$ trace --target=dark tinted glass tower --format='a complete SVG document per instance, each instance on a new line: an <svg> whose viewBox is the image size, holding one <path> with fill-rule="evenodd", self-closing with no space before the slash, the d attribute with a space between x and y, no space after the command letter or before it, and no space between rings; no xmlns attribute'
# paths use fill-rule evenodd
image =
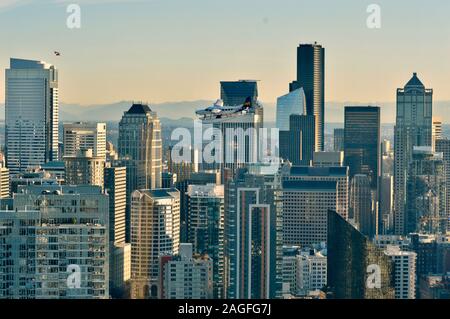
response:
<svg viewBox="0 0 450 319"><path fill-rule="evenodd" d="M394 299L395 294L394 285L394 270L392 262L388 256L381 249L377 247L365 236L355 228L335 211L328 210L328 241L327 257L328 259L327 270L328 293L330 298L339 299ZM375 270L380 276L380 285L371 285L372 281L369 277Z"/></svg>
<svg viewBox="0 0 450 319"><path fill-rule="evenodd" d="M316 116L315 135L316 139L315 146L317 151L324 151L324 82L325 76L325 50L322 46L315 43L316 44L301 44L297 49L297 80L290 84L290 91L303 87L306 99L306 114Z"/></svg>
<svg viewBox="0 0 450 319"><path fill-rule="evenodd" d="M315 146L315 118L311 115L290 115L290 131L279 131L280 149L280 157L291 162L294 165L305 165L309 166L314 154Z"/></svg>
<svg viewBox="0 0 450 319"><path fill-rule="evenodd" d="M249 96L255 104L258 97L258 92L257 81L251 80L241 80L237 81L221 81L221 98L225 106L235 106L244 104L244 103Z"/></svg>
<svg viewBox="0 0 450 319"><path fill-rule="evenodd" d="M345 126L344 149L344 161L346 166L349 166L351 179L355 174L363 174L369 176L372 189L377 189L378 178L380 170L380 108L376 106L349 106L345 108Z"/></svg>

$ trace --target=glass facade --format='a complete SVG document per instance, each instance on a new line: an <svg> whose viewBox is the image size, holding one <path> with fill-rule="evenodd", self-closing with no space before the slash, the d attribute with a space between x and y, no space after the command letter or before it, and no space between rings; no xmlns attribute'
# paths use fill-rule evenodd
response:
<svg viewBox="0 0 450 319"><path fill-rule="evenodd" d="M345 108L345 119L344 155L345 166L349 166L351 179L357 174L363 174L368 176L370 180L372 189L377 189L378 179L381 164L380 163L380 108L376 106L349 106Z"/></svg>
<svg viewBox="0 0 450 319"><path fill-rule="evenodd" d="M335 299L394 299L395 294L393 274L394 270L392 262L388 256L381 249L377 247L366 237L337 213L329 209L328 214L328 248L327 246L328 267L327 273L328 279L328 285L327 290L329 297ZM371 272L375 277L375 281L372 281L372 277ZM376 276L379 280L379 285L377 285L377 281Z"/></svg>

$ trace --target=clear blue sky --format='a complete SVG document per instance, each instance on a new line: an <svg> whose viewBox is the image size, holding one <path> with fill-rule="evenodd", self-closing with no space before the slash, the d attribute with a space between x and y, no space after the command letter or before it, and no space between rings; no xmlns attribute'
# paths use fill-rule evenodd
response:
<svg viewBox="0 0 450 319"><path fill-rule="evenodd" d="M70 0L0 0L0 69L8 68L10 56L43 60L55 64L60 71L61 97L62 102L87 104L112 102L122 100L143 100L154 102L206 99L214 99L219 96L219 80L259 79L261 100L271 102L287 91L288 83L295 78L296 48L299 43L317 41L326 47L326 100L331 101L357 101L366 103L395 100L395 89L404 85L413 72L417 72L425 85L435 90L435 99L450 99L450 1L445 0L234 0ZM82 29L69 30L66 26L66 3L80 3L82 11ZM366 8L371 2L381 5L382 29L376 30L366 28ZM4 76L0 80L0 101L4 101ZM62 51L62 56L58 58L52 55L54 50Z"/></svg>

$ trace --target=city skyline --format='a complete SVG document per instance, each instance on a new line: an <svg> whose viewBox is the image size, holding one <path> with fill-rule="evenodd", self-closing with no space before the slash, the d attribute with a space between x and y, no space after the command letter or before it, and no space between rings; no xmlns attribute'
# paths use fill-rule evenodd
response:
<svg viewBox="0 0 450 319"><path fill-rule="evenodd" d="M164 313L218 315L219 307L190 305L190 299L221 299L222 314L271 315L272 300L351 299L450 299L450 95L444 85L450 68L445 62L447 30L441 16L450 5L420 7L418 0L373 3L357 0L328 1L324 0L245 1L175 0L78 0L0 0L0 44L5 34L6 53L0 52L0 68L5 58L10 64L4 66L4 122L0 119L0 208L0 299L177 299L181 304L171 307L161 304ZM91 107L81 107L88 100Z"/></svg>
<svg viewBox="0 0 450 319"><path fill-rule="evenodd" d="M81 7L81 29L69 29L66 25L68 2L50 0L37 3L32 1L5 1L0 8L0 40L9 44L9 51L0 53L0 67L5 69L10 57L37 58L53 63L64 75L60 80L61 101L65 103L78 103L84 105L110 103L126 100L140 100L155 103L206 99L216 100L219 80L259 79L262 101L272 103L287 91L286 84L296 78L296 46L301 43L319 43L327 49L325 102L359 101L365 104L376 104L395 101L395 88L399 87L412 72L416 72L435 90L436 100L450 100L450 96L445 87L450 69L450 63L444 63L450 51L450 46L442 41L440 50L430 51L429 47L445 36L450 27L444 18L448 3L423 8L418 1L409 1L406 8L403 2L377 1L381 8L382 25L380 29L368 29L366 23L368 1L359 2L348 0L337 4L326 1L285 1L284 6L259 0L257 8L253 0L240 6L240 10L231 11L232 3L223 7L201 0L188 4L177 1L77 1ZM174 79L185 84L175 91L172 85ZM59 50L62 56L54 56L53 50ZM183 22L189 21L189 28L183 28ZM0 101L4 99L4 91L0 91ZM396 54L392 55L387 47L394 49ZM37 37L42 33L48 34L46 38ZM416 32L406 32L414 27ZM415 45L419 40L421 44L419 48ZM244 27L244 32L236 33ZM92 72L97 76L88 76Z"/></svg>

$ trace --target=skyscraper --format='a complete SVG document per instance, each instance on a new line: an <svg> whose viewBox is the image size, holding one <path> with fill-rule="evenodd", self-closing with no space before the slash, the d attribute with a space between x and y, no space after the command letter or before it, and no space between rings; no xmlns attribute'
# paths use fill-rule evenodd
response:
<svg viewBox="0 0 450 319"><path fill-rule="evenodd" d="M2 265L6 265L6 269L0 266L1 281L0 296L4 294L4 286L8 296L14 298L63 299L105 299L109 298L109 223L108 198L98 186L77 186L44 185L40 186L21 186L18 193L14 195L13 209L16 213L9 211L0 212L0 243L2 256L11 256L6 260L2 260ZM69 274L77 269L80 274L79 284L69 281Z"/></svg>
<svg viewBox="0 0 450 319"><path fill-rule="evenodd" d="M377 228L377 215L373 208L370 184L370 181L367 175L358 174L353 177L351 182L349 215L359 227L359 231L370 238L372 238L376 234Z"/></svg>
<svg viewBox="0 0 450 319"><path fill-rule="evenodd" d="M129 110L125 112L119 124L119 137L118 144L119 160L116 164L119 166L125 166L127 170L127 193L126 226L127 242L129 241L130 227L130 196L133 191L139 189L153 189L161 187L162 169L162 150L161 129L160 122L156 113L152 111L148 105L138 104L133 104Z"/></svg>
<svg viewBox="0 0 450 319"><path fill-rule="evenodd" d="M446 176L446 202L447 214L449 222L448 224L448 228L450 231L450 140L446 138L444 139L437 139L435 145L435 151L443 154L443 158L445 166Z"/></svg>
<svg viewBox="0 0 450 319"><path fill-rule="evenodd" d="M197 113L203 125L213 127L220 135L221 142L219 147L216 151L214 164L221 168L221 179L225 180L224 170L229 168L232 176L238 168L242 168L260 161L263 150L261 145L262 137L259 130L263 127L263 119L264 109L260 103L247 99L241 108L231 108L234 110L225 114L216 114L206 109ZM228 108L225 103L223 109Z"/></svg>
<svg viewBox="0 0 450 319"><path fill-rule="evenodd" d="M294 115L296 114L290 116L290 127L289 131L280 131L279 136L280 150L279 148L280 157L291 162L293 165L310 165L313 158L315 147L315 121L314 116L308 115Z"/></svg>
<svg viewBox="0 0 450 319"><path fill-rule="evenodd" d="M397 234L406 234L406 217L405 213L406 195L406 177L414 146L431 146L432 140L432 103L433 89L426 89L415 72L409 82L401 89L397 89L397 106L396 125L394 129L395 140L394 143L394 152L395 156L394 167L394 232Z"/></svg>
<svg viewBox="0 0 450 319"><path fill-rule="evenodd" d="M378 248L370 240L334 211L330 210L328 213L328 242L327 251L328 265L327 274L327 285L329 296L335 299L394 299L395 294L394 285L394 268L392 262L382 249Z"/></svg>
<svg viewBox="0 0 450 319"><path fill-rule="evenodd" d="M327 214L329 209L336 210L337 198L337 181L299 180L284 180L282 185L283 228L283 245L299 245L302 247L310 247L327 241Z"/></svg>
<svg viewBox="0 0 450 319"><path fill-rule="evenodd" d="M64 156L76 156L77 152L82 149L93 149L93 156L104 157L106 161L106 123L89 123L77 122L75 123L65 123L63 130Z"/></svg>
<svg viewBox="0 0 450 319"><path fill-rule="evenodd" d="M262 175L260 167L239 169L234 179L228 181L225 190L225 275L224 281L225 299L268 299L280 297L282 280L281 273L282 248L281 227L281 211L279 199L279 188L276 175Z"/></svg>
<svg viewBox="0 0 450 319"><path fill-rule="evenodd" d="M131 256L131 299L141 299L156 298L160 290L161 284L159 280L160 270L160 256L167 255L178 255L180 230L180 195L178 190L174 189L154 189L152 190L137 190L132 193L131 198L131 243L132 247Z"/></svg>
<svg viewBox="0 0 450 319"><path fill-rule="evenodd" d="M276 127L281 131L289 131L290 127L290 115L294 114L299 115L306 114L306 106L305 95L303 89L299 88L277 99L276 122Z"/></svg>
<svg viewBox="0 0 450 319"><path fill-rule="evenodd" d="M251 98L252 103L256 103L258 99L258 85L257 81L253 80L241 80L237 81L220 81L221 89L221 99L225 106L236 106L244 104L247 98Z"/></svg>
<svg viewBox="0 0 450 319"><path fill-rule="evenodd" d="M434 153L431 146L421 147L415 146L413 150L412 159L409 165L407 180L406 205L406 212L405 229L406 233L414 233L418 232L432 234L446 233L448 224L446 187L446 173L442 153Z"/></svg>
<svg viewBox="0 0 450 319"><path fill-rule="evenodd" d="M299 166L285 165L281 170L282 177L283 181L301 181L336 182L336 202L335 206L337 211L346 219L348 218L349 182L348 171L348 167L315 167ZM302 205L307 214L309 209L308 207L309 203L304 201L298 202L293 201L293 205ZM300 212L293 206L294 210L291 212L296 215ZM292 220L293 223L298 223L299 221L294 217ZM291 236L296 236L298 235L292 232ZM282 227L287 227L286 222ZM285 208L283 214L287 213ZM317 203L318 205L322 205L322 203ZM312 203L310 204L315 205L316 203ZM297 245L294 242L293 245Z"/></svg>
<svg viewBox="0 0 450 319"><path fill-rule="evenodd" d="M368 176L370 180L372 189L377 190L378 179L380 172L380 167L381 155L380 150L381 146L380 135L380 108L376 106L349 106L345 108L345 123L344 154L344 162L346 166L349 166L350 178L357 174L364 174Z"/></svg>
<svg viewBox="0 0 450 319"><path fill-rule="evenodd" d="M303 88L306 99L306 115L315 115L315 138L315 151L324 151L324 127L325 111L324 106L325 96L325 49L316 43L314 44L300 44L297 50L297 80L290 84L290 91L293 91L299 88Z"/></svg>
<svg viewBox="0 0 450 319"><path fill-rule="evenodd" d="M188 221L188 241L192 244L194 253L201 254L206 254L212 259L214 282L214 298L222 298L224 262L223 259L224 245L224 185L208 184L206 185L189 185L186 193L187 197Z"/></svg>
<svg viewBox="0 0 450 319"><path fill-rule="evenodd" d="M15 174L23 172L29 168L38 166L49 161L58 160L58 125L59 121L58 104L58 72L55 67L44 62L11 58L10 63L10 68L6 70L6 103L5 108L6 138L6 161L11 174Z"/></svg>
<svg viewBox="0 0 450 319"><path fill-rule="evenodd" d="M126 167L107 167L104 171L104 187L105 191L109 196L110 222L110 241L114 243L125 243L126 239L126 224L125 220L126 200Z"/></svg>

